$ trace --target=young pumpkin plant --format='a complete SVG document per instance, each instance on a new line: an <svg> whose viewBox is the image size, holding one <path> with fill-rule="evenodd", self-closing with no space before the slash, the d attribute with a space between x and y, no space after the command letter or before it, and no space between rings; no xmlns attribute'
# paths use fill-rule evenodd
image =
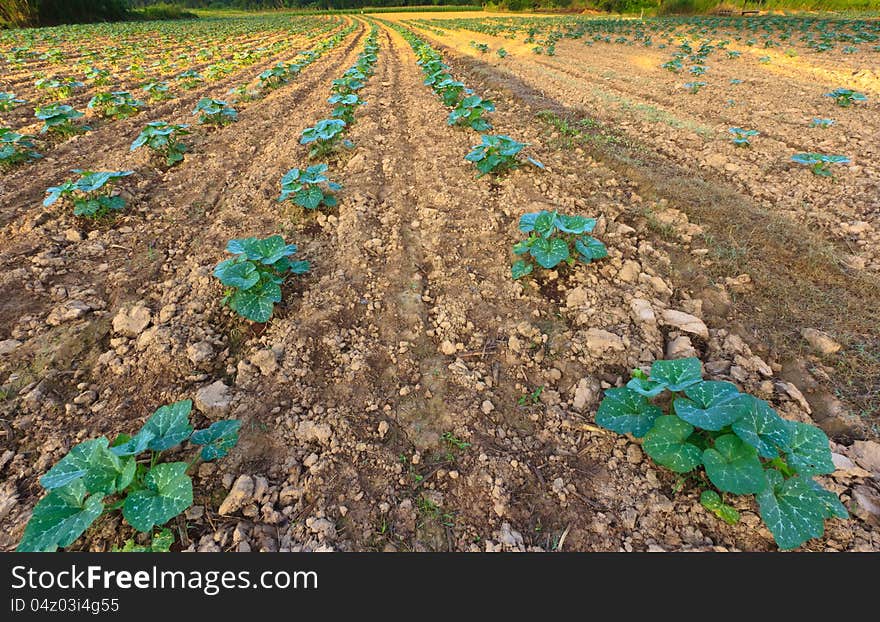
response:
<svg viewBox="0 0 880 622"><path fill-rule="evenodd" d="M738 147L746 147L751 146L750 139L760 135L760 131L749 129L745 129L737 127L729 128L729 133L733 135L732 142Z"/></svg>
<svg viewBox="0 0 880 622"><path fill-rule="evenodd" d="M736 511L722 501L722 495L755 495L761 516L780 548L793 549L811 539L823 536L825 519L848 517L848 512L834 493L821 487L812 477L834 472L828 437L816 426L782 419L767 402L741 392L733 383L703 380L701 362L695 358L653 362L649 375L637 369L626 386L607 390L596 415L596 423L606 429L644 439L642 448L657 464L680 474L694 473L707 489L701 496L701 504L724 521L735 522L738 518ZM671 399L658 400L668 394Z"/></svg>
<svg viewBox="0 0 880 622"><path fill-rule="evenodd" d="M852 106L855 103L859 103L867 101L868 97L864 94L847 88L838 88L824 95L827 97L831 97L838 106L847 108Z"/></svg>
<svg viewBox="0 0 880 622"><path fill-rule="evenodd" d="M131 145L130 151L134 151L142 146L146 146L154 153L165 159L166 165L170 167L182 161L187 150L187 145L179 138L192 133L188 130L189 124L172 124L162 121L155 121L148 124Z"/></svg>
<svg viewBox="0 0 880 622"><path fill-rule="evenodd" d="M25 104L26 100L17 98L15 94L11 92L0 92L0 112L7 112L12 110L17 106Z"/></svg>
<svg viewBox="0 0 880 622"><path fill-rule="evenodd" d="M286 244L281 236L276 235L264 239L248 238L231 240L226 247L227 252L233 253L235 257L221 262L215 267L214 274L226 288L223 304L242 317L255 322L264 323L270 319L276 303L282 300L281 286L289 274L303 274L309 271L310 265L308 261L293 261L289 259L298 249L294 244Z"/></svg>
<svg viewBox="0 0 880 622"><path fill-rule="evenodd" d="M0 128L0 168L7 169L22 163L43 157L35 151L36 147L33 136L18 133L9 128Z"/></svg>
<svg viewBox="0 0 880 622"><path fill-rule="evenodd" d="M830 166L833 164L845 164L851 162L848 157L841 155L833 155L814 153L800 153L792 156L791 161L802 165L809 166L812 173L818 176L829 177L833 176Z"/></svg>
<svg viewBox="0 0 880 622"><path fill-rule="evenodd" d="M327 164L316 164L303 170L296 168L290 170L281 179L281 194L278 200L280 202L291 200L294 204L309 210L317 209L323 206L330 208L335 207L338 202L333 192L343 189L340 184L329 181L325 174L328 169ZM322 185L326 185L327 190L322 189Z"/></svg>
<svg viewBox="0 0 880 622"><path fill-rule="evenodd" d="M211 461L225 456L237 444L240 425L238 420L219 421L202 430L194 431L189 419L192 401L185 400L159 407L134 436L121 435L111 442L104 436L82 442L75 446L40 479L40 483L48 492L36 505L16 551L23 552L49 552L72 545L101 515L120 510L125 521L139 532L149 533L185 511L193 504L193 485L188 473L197 461ZM185 442L200 449L189 462L160 462L161 456ZM166 545L153 541L166 551Z"/></svg>
<svg viewBox="0 0 880 622"><path fill-rule="evenodd" d="M94 96L87 105L87 107L103 117L115 119L124 119L135 115L145 106L145 102L135 99L130 93L123 91L115 91L117 92L101 93Z"/></svg>
<svg viewBox="0 0 880 622"><path fill-rule="evenodd" d="M77 181L68 180L59 186L47 188L47 196L43 202L44 207L51 206L60 199L72 201L74 208L74 216L96 219L108 215L112 212L123 210L126 204L124 199L120 196L111 196L112 185L116 180L132 175L134 171L114 171L96 172L77 169L71 171L81 176Z"/></svg>
<svg viewBox="0 0 880 622"><path fill-rule="evenodd" d="M519 158L519 154L527 144L519 142L505 135L485 135L481 135L482 141L480 145L473 146L472 151L465 156L466 160L474 163L479 172L478 177L488 174L502 174L519 167L523 163ZM527 162L543 170L543 164L530 157L526 157Z"/></svg>
<svg viewBox="0 0 880 622"><path fill-rule="evenodd" d="M223 126L237 121L237 111L224 101L210 98L203 98L197 104L192 115L199 115L199 123L208 125Z"/></svg>
<svg viewBox="0 0 880 622"><path fill-rule="evenodd" d="M314 143L309 152L309 158L323 157L331 154L342 142L342 136L347 124L343 119L326 119L318 121L315 126L304 129L300 138L300 143L305 145Z"/></svg>
<svg viewBox="0 0 880 622"><path fill-rule="evenodd" d="M529 258L545 269L553 269L563 262L571 266L579 259L584 265L607 256L607 249L601 241L588 235L596 225L596 219L576 215L570 216L543 210L538 212L524 214L520 219L519 228L523 233L530 234L528 238L515 244L512 251L517 255L526 257L515 261L511 270L513 279L519 279L533 272L533 266Z"/></svg>
<svg viewBox="0 0 880 622"><path fill-rule="evenodd" d="M72 107L68 105L53 105L35 109L35 117L45 123L39 132L42 134L49 133L64 137L73 135L91 129L87 126L78 126L74 124L75 120L84 117L83 113L76 110Z"/></svg>
<svg viewBox="0 0 880 622"><path fill-rule="evenodd" d="M481 132L487 131L492 129L492 125L485 119L483 115L494 111L495 107L491 101L483 99L476 95L471 95L462 99L450 113L448 117L448 124L469 127L476 131Z"/></svg>

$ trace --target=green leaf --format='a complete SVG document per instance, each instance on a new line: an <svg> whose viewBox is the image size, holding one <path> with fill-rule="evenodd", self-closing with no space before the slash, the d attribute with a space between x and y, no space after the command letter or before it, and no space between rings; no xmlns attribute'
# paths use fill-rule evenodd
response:
<svg viewBox="0 0 880 622"><path fill-rule="evenodd" d="M532 265L523 260L518 260L512 265L511 270L512 276L514 279L518 279L532 273L533 269Z"/></svg>
<svg viewBox="0 0 880 622"><path fill-rule="evenodd" d="M110 447L111 452L120 457L134 456L144 451L148 448L149 443L155 436L153 432L142 430L133 437L129 437L126 435L119 436Z"/></svg>
<svg viewBox="0 0 880 622"><path fill-rule="evenodd" d="M678 398L674 400L674 410L679 417L698 428L713 431L718 431L734 422L744 415L748 409L748 405L736 400L740 393L736 386L729 382L702 381L685 389L684 393L689 399Z"/></svg>
<svg viewBox="0 0 880 622"><path fill-rule="evenodd" d="M582 261L587 264L594 260L607 257L608 253L606 246L599 240L590 236L584 236L575 240L575 249L579 254Z"/></svg>
<svg viewBox="0 0 880 622"><path fill-rule="evenodd" d="M646 378L634 377L627 383L626 387L646 397L651 398L655 397L667 389L665 384L652 381Z"/></svg>
<svg viewBox="0 0 880 622"><path fill-rule="evenodd" d="M232 296L229 302L231 308L245 318L255 322L264 323L270 319L274 308L274 303L281 301L281 289L276 283L268 281L248 290L239 290Z"/></svg>
<svg viewBox="0 0 880 622"><path fill-rule="evenodd" d="M21 541L16 550L20 552L50 552L70 545L85 532L104 510L103 494L93 494L88 496L85 484L80 480L74 480L66 485L51 491L38 502L26 527Z"/></svg>
<svg viewBox="0 0 880 622"><path fill-rule="evenodd" d="M155 451L164 451L181 443L191 435L193 428L189 422L189 416L192 406L192 400L183 400L158 408L143 426L142 431L151 432L154 436L148 444L148 448Z"/></svg>
<svg viewBox="0 0 880 622"><path fill-rule="evenodd" d="M164 528L153 535L150 547L151 552L169 552L175 540L171 529Z"/></svg>
<svg viewBox="0 0 880 622"><path fill-rule="evenodd" d="M832 459L828 438L822 430L814 426L798 422L792 422L792 435L788 450L786 451L787 462L797 473L806 476L832 473L835 469Z"/></svg>
<svg viewBox="0 0 880 622"><path fill-rule="evenodd" d="M214 274L223 284L231 287L235 287L246 290L255 285L260 279L260 275L255 265L249 261L242 261L238 258L221 261L215 268Z"/></svg>
<svg viewBox="0 0 880 622"><path fill-rule="evenodd" d="M238 442L241 422L237 420L224 420L212 424L209 428L194 432L189 440L194 444L204 446L201 452L201 459L209 461L226 456L229 450L233 448Z"/></svg>
<svg viewBox="0 0 880 622"><path fill-rule="evenodd" d="M529 233L535 230L535 223L537 219L543 212L536 212L534 213L527 213L521 216L519 223L519 229L525 233Z"/></svg>
<svg viewBox="0 0 880 622"><path fill-rule="evenodd" d="M595 218L589 218L577 215L563 215L557 214L555 217L555 225L561 231L572 234L579 235L589 232L593 230L597 222Z"/></svg>
<svg viewBox="0 0 880 622"><path fill-rule="evenodd" d="M605 396L600 405L596 415L596 423L605 428L621 434L629 433L638 438L642 437L655 425L655 421L662 415L662 411L637 393L624 387L605 390Z"/></svg>
<svg viewBox="0 0 880 622"><path fill-rule="evenodd" d="M780 549L794 549L810 539L821 537L824 533L824 521L827 510L825 502L816 492L810 479L802 477L793 477L785 480L777 470L770 470L766 472L768 482L765 489L757 495L757 499L761 516L774 538Z"/></svg>
<svg viewBox="0 0 880 622"><path fill-rule="evenodd" d="M128 494L123 507L123 515L130 525L141 532L148 532L156 525L162 525L191 506L193 502L192 481L186 473L188 464L183 462L157 464L149 471L144 479L145 488Z"/></svg>
<svg viewBox="0 0 880 622"><path fill-rule="evenodd" d="M252 260L258 260L265 265L272 265L282 258L294 254L297 249L294 244L286 245L282 236L277 235L262 239L252 237L241 239L230 240L227 245L227 251L234 254L242 254Z"/></svg>
<svg viewBox="0 0 880 622"><path fill-rule="evenodd" d="M552 239L546 239L542 238L535 241L530 248L530 253L541 266L550 270L569 257L569 245L563 240L558 238Z"/></svg>
<svg viewBox="0 0 880 622"><path fill-rule="evenodd" d="M541 211L534 220L534 231L543 238L547 238L554 233L556 225L556 214L546 211Z"/></svg>
<svg viewBox="0 0 880 622"><path fill-rule="evenodd" d="M790 445L793 433L792 422L782 419L768 403L749 395L745 394L735 399L747 407L742 416L731 425L734 433L747 443L756 449L761 456L768 459L776 458L779 454L778 449L786 451Z"/></svg>
<svg viewBox="0 0 880 622"><path fill-rule="evenodd" d="M668 389L675 392L679 392L702 381L702 367L698 358L684 358L672 360L657 360L652 364L650 377L653 381L665 384Z"/></svg>
<svg viewBox="0 0 880 622"><path fill-rule="evenodd" d="M740 521L740 514L732 507L723 503L721 497L715 491L707 490L701 494L700 503L719 518L727 523L733 525Z"/></svg>
<svg viewBox="0 0 880 622"><path fill-rule="evenodd" d="M694 431L693 426L675 416L666 415L656 419L654 427L646 434L643 447L648 455L657 463L679 473L689 472L701 464L702 460L702 453L700 449L686 440Z"/></svg>
<svg viewBox="0 0 880 622"><path fill-rule="evenodd" d="M40 478L40 482L43 487L50 490L62 487L74 481L81 479L87 491L91 493L98 493L111 494L116 491L117 479L123 471L123 465L119 458L109 450L109 440L105 437L85 441L77 445L44 475Z"/></svg>
<svg viewBox="0 0 880 622"><path fill-rule="evenodd" d="M703 453L702 459L705 466L706 473L712 483L720 490L737 494L751 494L760 492L767 484L766 477L756 450L733 434L727 434L716 439L714 447L706 449Z"/></svg>
<svg viewBox="0 0 880 622"><path fill-rule="evenodd" d="M310 210L318 208L324 199L323 191L317 186L311 186L302 190L295 195L295 204Z"/></svg>
<svg viewBox="0 0 880 622"><path fill-rule="evenodd" d="M811 479L810 483L822 506L823 514L826 519L835 518L845 519L849 518L849 514L846 508L841 502L836 493L825 489Z"/></svg>

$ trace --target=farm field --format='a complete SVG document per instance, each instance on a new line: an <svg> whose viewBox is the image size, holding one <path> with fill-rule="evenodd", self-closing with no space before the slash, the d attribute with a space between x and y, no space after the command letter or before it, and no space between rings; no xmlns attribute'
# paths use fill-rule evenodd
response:
<svg viewBox="0 0 880 622"><path fill-rule="evenodd" d="M172 550L207 551L880 551L880 228L880 21L815 17L615 19L474 13L295 16L275 13L167 23L111 24L0 32L0 261L0 548L107 550L173 540ZM65 513L46 529L30 519L47 493ZM149 506L109 510L123 489ZM184 440L202 450L200 461L172 447ZM101 436L113 442L70 453L71 449Z"/></svg>

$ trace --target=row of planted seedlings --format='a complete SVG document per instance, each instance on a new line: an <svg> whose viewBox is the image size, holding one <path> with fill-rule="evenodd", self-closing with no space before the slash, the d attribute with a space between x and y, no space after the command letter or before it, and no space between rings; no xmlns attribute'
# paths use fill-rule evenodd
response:
<svg viewBox="0 0 880 622"><path fill-rule="evenodd" d="M848 519L848 512L836 493L823 487L815 478L835 471L827 435L816 426L782 418L769 403L740 390L734 383L703 379L702 363L696 357L669 361L657 360L648 368L635 370L626 386L607 390L596 415L598 425L643 440L642 448L653 461L678 475L682 484L699 493L700 505L725 523L736 524L741 516L735 505L742 506L748 501L736 501L734 497L754 495L761 518L780 549L792 549L824 534L826 519ZM513 253L526 258L514 262L512 275L516 280L532 273L534 267L525 259L530 258L543 268L558 270L560 276L578 260L586 264L608 256L603 243L589 235L596 223L595 219L544 211L523 214L518 228L529 237L514 244ZM429 83L450 107L457 100L454 90L464 88L447 74L438 54L413 36L401 31L416 51ZM504 173L495 167L486 170L494 174Z"/></svg>
<svg viewBox="0 0 880 622"><path fill-rule="evenodd" d="M492 135L484 133L494 128L485 115L495 111L494 103L477 95L449 73L449 67L438 52L406 28L398 24L389 23L412 47L417 57L417 64L421 67L425 77L425 84L431 87L450 110L447 121L449 125L473 129L481 134L481 144L473 146L471 152L466 155L465 159L474 163L480 176L491 173L500 174L519 167L523 162L520 152L528 145L517 141L506 135ZM527 156L524 161L541 169L545 168L540 162Z"/></svg>
<svg viewBox="0 0 880 622"><path fill-rule="evenodd" d="M338 33L320 43L312 50L300 53L296 60L290 63L280 63L258 75L256 88L249 88L248 83L230 91L239 101L251 101L293 79L302 69L338 43L353 30L354 26L349 26ZM78 123L86 114L69 105L57 103L35 109L35 117L44 123L38 134L49 136L59 143L73 135L90 131L93 127ZM98 118L109 120L121 120L135 116L148 107L148 102L137 98L127 91L112 91L95 94L86 106ZM41 158L36 136L19 132L9 127L0 127L0 169L7 170L14 166ZM171 100L170 87L167 82L153 81L144 85L143 90L149 103L154 103ZM28 102L17 98L13 93L0 92L0 111L9 111ZM192 71L185 71L177 77L187 78L182 87L188 90L205 83L206 77ZM239 67L255 63L259 57L247 55L236 63L227 63L223 75L231 73ZM215 108L217 104L207 103L222 101L205 98L198 103L200 107ZM286 45L271 49L272 54L280 53ZM201 108L197 107L196 113L201 114ZM154 122L165 126L164 122Z"/></svg>
<svg viewBox="0 0 880 622"><path fill-rule="evenodd" d="M203 429L196 431L191 421L192 401L188 399L159 407L136 433L118 435L113 441L104 436L77 444L39 480L47 493L35 506L17 551L51 551L70 546L101 516L121 511L123 518L138 532L152 534L149 545L140 544L130 538L120 551L168 551L175 541L174 532L164 525L194 504L191 473L199 464L226 456L239 440L240 420L232 419L215 422ZM231 240L226 249L236 256L217 265L215 274L226 288L223 303L247 320L267 322L276 303L281 301L281 286L287 275L308 272L309 262L291 260L297 246L285 243L280 235L264 239L250 238ZM75 216L94 219L109 216L125 207L124 198L112 194L113 181L132 175L133 171L78 172L81 178L47 190L46 206L61 200L72 202ZM134 143L132 150L145 144L172 166L181 160L186 147L179 138L189 133L184 125L150 124ZM202 124L223 125L236 121L236 111L220 100L202 101L196 111ZM351 26L308 52L300 54L296 62L289 65L289 79L339 43L357 26ZM375 46L371 46L359 57L358 74L347 72L352 92L359 87L355 79L365 80L375 62ZM187 461L168 461L168 452L178 452L181 445L195 452ZM273 81L271 88L276 88L285 82ZM329 194L323 204L333 205ZM337 108L333 114L345 114Z"/></svg>
<svg viewBox="0 0 880 622"><path fill-rule="evenodd" d="M265 323L272 317L275 303L282 301L281 286L290 274L303 274L311 270L309 261L296 261L289 259L297 250L296 245L286 243L280 234L263 239L251 238L230 240L226 250L236 256L220 262L213 273L227 289L223 303L241 317L254 322ZM332 81L331 92L328 102L334 106L330 117L302 130L300 144L309 145L308 160L314 160L330 156L340 148L352 147L344 138L344 133L355 121L355 110L365 103L358 94L374 71L374 67L378 59L378 29L374 26L369 33L363 49L354 65L345 71L341 77ZM327 175L328 163L317 163L304 168L292 168L282 176L279 202L290 202L308 211L337 206L338 200L334 193L342 189L341 184L330 181Z"/></svg>
<svg viewBox="0 0 880 622"><path fill-rule="evenodd" d="M481 133L481 144L475 146L464 158L477 166L479 176L490 174L495 176L502 175L520 166L520 153L527 144L519 142L505 135L490 135L483 133L493 128L484 115L495 110L493 103L476 95L461 82L454 79L438 52L407 29L397 25L392 25L412 47L425 77L425 84L431 87L450 110L447 124L462 127L467 127ZM607 256L607 250L603 243L589 234L596 225L596 219L575 215L566 215L555 212L543 211L524 215L519 222L520 231L529 236L513 245L513 253L519 257L512 265L511 274L514 279L521 279L534 271L533 261L541 267L549 270L556 269L563 265L573 266L577 261L587 264ZM527 156L525 161L543 170L544 166L539 161Z"/></svg>
<svg viewBox="0 0 880 622"><path fill-rule="evenodd" d="M60 199L70 200L74 208L74 216L95 219L101 218L124 209L126 205L123 197L112 194L112 186L118 180L131 175L135 171L94 171L75 169L78 179L70 179L58 186L47 189L47 195L43 206L50 206ZM156 121L147 124L131 145L131 152L145 146L169 168L182 161L188 149L184 137L191 134L189 124L176 124L163 121ZM335 47L353 31L356 26L350 26L329 39L323 41L313 49L300 52L293 62L280 64L285 72L280 77L275 70L267 77L269 70L263 72L256 78L257 86L255 90L248 90L250 102L291 81L306 67ZM0 164L10 166L41 155L33 151L34 146L29 137L0 128ZM208 127L222 127L238 120L238 111L225 100L203 98L196 105L193 115L198 117L198 123ZM59 131L67 131L67 127L62 123L58 123Z"/></svg>

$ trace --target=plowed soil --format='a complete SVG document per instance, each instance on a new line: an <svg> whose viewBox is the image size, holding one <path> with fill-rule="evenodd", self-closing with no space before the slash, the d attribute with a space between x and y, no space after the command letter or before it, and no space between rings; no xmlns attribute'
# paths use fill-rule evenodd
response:
<svg viewBox="0 0 880 622"><path fill-rule="evenodd" d="M199 467L195 480L196 507L172 522L180 550L473 550L776 550L751 501L740 500L741 524L726 526L699 506L699 488L653 465L634 440L601 430L592 421L604 389L624 383L631 370L668 354L700 356L713 379L731 379L791 419L822 422L842 456L854 439L876 439L876 412L860 418L853 411L874 398L858 374L846 402L831 394L853 358L873 309L856 309L841 359L823 359L794 344L805 317L791 314L803 298L786 301L785 315L758 321L769 296L754 286L788 278L782 269L740 278L741 272L706 254L705 236L720 230L713 213L684 204L683 179L708 188L724 207L749 204L744 213L756 220L762 197L718 170L685 164L663 142L652 152L634 149L626 130L568 137L547 119L582 120L592 90L573 88L591 75L578 44L559 44L559 58L534 60L517 54L515 64L500 66L469 57L465 37L433 40L456 77L495 103L494 130L526 143L548 171L522 168L502 178L480 177L463 157L480 136L446 124L448 110L426 85L409 43L381 20L377 69L360 94L366 102L346 135L355 145L329 160L331 178L343 184L338 208L314 215L276 201L283 172L307 164L307 147L299 144L300 131L329 115L330 82L354 63L373 20L357 18L358 30L306 69L291 83L242 108L237 124L196 134L184 163L166 171L127 145L148 117L184 121L200 92L61 145L49 157L4 176L0 204L0 338L22 342L0 360L4 392L0 457L0 548L13 549L41 492L37 479L72 445L89 437L135 431L155 408L222 380L233 396L225 415L243 419L241 441L228 458ZM211 275L229 239L281 233L314 268L285 285L283 302L265 327L248 323L221 307L222 288ZM509 275L519 216L541 208L598 217L596 234L610 249L607 260L516 282ZM136 170L122 188L131 208L110 224L88 227L61 208L40 208L43 192L69 168ZM880 530L868 520L828 521L825 536L802 547L807 550L880 550ZM134 534L121 518L106 518L72 548L108 551ZM860 197L878 182L877 170L858 162L832 191ZM112 319L135 304L148 309L151 323L135 338L114 332ZM855 488L871 482L840 471L820 480L849 504ZM696 335L663 319L668 309L703 317L708 330ZM235 510L220 516L219 507L237 480L248 490ZM846 209L861 219L874 202L866 197ZM806 191L804 172L777 192ZM819 297L832 290L830 281L814 277ZM804 225L792 207L790 223L796 236ZM856 282L837 298L858 301ZM779 124L777 141L793 140ZM197 343L210 357L192 356ZM197 428L211 420L196 412ZM603 55L610 64L632 60ZM786 291L802 289L810 274ZM860 127L880 127L866 116ZM596 136L614 137L597 147Z"/></svg>

